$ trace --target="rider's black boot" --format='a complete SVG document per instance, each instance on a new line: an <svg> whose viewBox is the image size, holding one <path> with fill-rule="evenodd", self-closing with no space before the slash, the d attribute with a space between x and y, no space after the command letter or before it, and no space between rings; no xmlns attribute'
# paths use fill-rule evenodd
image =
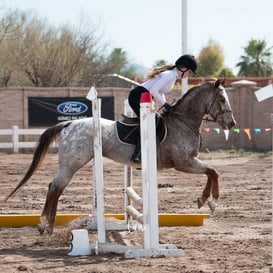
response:
<svg viewBox="0 0 273 273"><path fill-rule="evenodd" d="M139 128L137 129L138 133L138 137L135 148L133 155L131 157L131 161L137 163L141 163L141 143L140 134L140 130Z"/></svg>

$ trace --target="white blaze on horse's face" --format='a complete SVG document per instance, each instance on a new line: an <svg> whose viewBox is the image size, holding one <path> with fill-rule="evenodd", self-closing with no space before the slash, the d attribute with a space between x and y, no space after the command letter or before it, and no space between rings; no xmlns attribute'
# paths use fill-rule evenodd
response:
<svg viewBox="0 0 273 273"><path fill-rule="evenodd" d="M230 104L228 96L226 91L224 87L220 86L221 90L218 94L218 100L217 98L219 105L219 111L216 116L216 122L224 129L231 129L236 123L233 114Z"/></svg>

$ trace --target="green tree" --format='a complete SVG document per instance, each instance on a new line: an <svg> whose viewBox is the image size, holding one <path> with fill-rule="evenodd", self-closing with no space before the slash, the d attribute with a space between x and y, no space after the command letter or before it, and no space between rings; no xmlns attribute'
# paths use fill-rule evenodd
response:
<svg viewBox="0 0 273 273"><path fill-rule="evenodd" d="M198 76L208 77L213 76L217 76L218 74L224 66L224 56L223 51L220 45L213 40L211 38L208 42L207 46L203 47L197 57L198 64L198 68L197 70Z"/></svg>
<svg viewBox="0 0 273 273"><path fill-rule="evenodd" d="M159 60L157 60L154 65L154 67L166 65L167 63L165 60L161 59Z"/></svg>
<svg viewBox="0 0 273 273"><path fill-rule="evenodd" d="M244 55L240 56L241 61L235 66L239 68L238 76L251 77L249 76L256 77L262 77L271 76L273 71L272 68L271 55L272 57L272 46L268 48L266 40L259 40L251 39L246 47L244 47Z"/></svg>
<svg viewBox="0 0 273 273"><path fill-rule="evenodd" d="M230 68L226 67L224 67L217 75L217 77L224 77L226 78L231 77L235 77L234 73L233 72Z"/></svg>
<svg viewBox="0 0 273 273"><path fill-rule="evenodd" d="M127 52L125 51L121 48L114 48L108 58L108 62L110 67L111 67L111 73L116 74L118 74L128 78L132 78L136 76L136 69L134 65L130 63Z"/></svg>

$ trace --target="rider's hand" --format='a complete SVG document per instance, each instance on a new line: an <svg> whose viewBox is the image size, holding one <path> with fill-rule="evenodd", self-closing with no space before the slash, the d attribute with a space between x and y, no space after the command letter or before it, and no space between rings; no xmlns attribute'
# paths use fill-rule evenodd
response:
<svg viewBox="0 0 273 273"><path fill-rule="evenodd" d="M165 103L163 106L165 110L170 111L172 109L172 105L168 104L170 103Z"/></svg>

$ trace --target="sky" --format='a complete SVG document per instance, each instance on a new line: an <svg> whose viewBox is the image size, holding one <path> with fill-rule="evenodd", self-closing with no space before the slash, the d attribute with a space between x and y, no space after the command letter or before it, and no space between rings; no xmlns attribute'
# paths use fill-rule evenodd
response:
<svg viewBox="0 0 273 273"><path fill-rule="evenodd" d="M49 24L59 26L67 23L73 26L78 26L82 17L86 18L92 22L99 22L99 31L103 36L103 40L110 44L111 49L119 47L126 51L130 61L150 68L159 60L164 60L171 64L182 54L182 0L139 0L135 1L129 0L0 0L1 5L10 8L14 8L24 11L30 11L41 19L46 19ZM187 0L187 53L197 56L208 43L209 39L213 39L222 47L225 59L225 65L237 73L236 65L240 60L240 56L245 54L243 49L251 39L265 39L269 47L273 45L273 19L272 15L273 5L272 0L194 0Z"/></svg>

